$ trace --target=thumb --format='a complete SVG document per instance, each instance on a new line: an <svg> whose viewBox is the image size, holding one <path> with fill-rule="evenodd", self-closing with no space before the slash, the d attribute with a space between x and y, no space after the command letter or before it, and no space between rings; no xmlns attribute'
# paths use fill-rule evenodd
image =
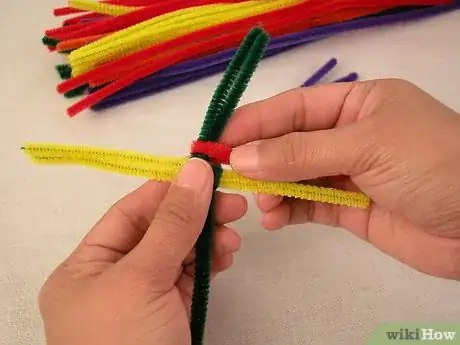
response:
<svg viewBox="0 0 460 345"><path fill-rule="evenodd" d="M149 228L143 238L133 251L126 258L131 264L157 273L169 271L175 274L177 269L181 266L184 259L193 248L204 225L210 205L213 189L213 174L210 165L201 159L192 158L183 168L175 182L171 184L165 198L160 205Z"/></svg>
<svg viewBox="0 0 460 345"><path fill-rule="evenodd" d="M324 177L342 175L355 175L361 173L365 167L366 158L372 151L370 142L366 144L365 135L359 126L353 124L347 127L311 132L296 132L275 138L260 140L235 148L230 156L230 162L234 170L247 177L260 180L283 181L297 181L314 179Z"/></svg>

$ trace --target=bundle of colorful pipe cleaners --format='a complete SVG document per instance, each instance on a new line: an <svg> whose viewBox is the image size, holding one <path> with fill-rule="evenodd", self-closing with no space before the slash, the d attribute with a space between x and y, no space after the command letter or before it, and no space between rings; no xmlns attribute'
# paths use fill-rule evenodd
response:
<svg viewBox="0 0 460 345"><path fill-rule="evenodd" d="M460 8L459 0L253 0L248 1L234 0L107 0L99 2L88 0L69 0L68 7L54 9L54 16L73 16L64 20L62 27L46 30L43 42L49 50L67 54L68 63L56 67L63 81L57 87L57 91L69 97L83 96L66 111L71 117L86 109L101 110L197 80L204 77L224 71L240 42L252 27L259 25L273 37L264 56L269 57L301 45L317 41L343 32L419 19Z"/></svg>

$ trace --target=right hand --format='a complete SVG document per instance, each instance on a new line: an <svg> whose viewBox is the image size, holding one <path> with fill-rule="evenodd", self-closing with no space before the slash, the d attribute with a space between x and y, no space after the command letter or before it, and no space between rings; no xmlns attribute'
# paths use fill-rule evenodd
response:
<svg viewBox="0 0 460 345"><path fill-rule="evenodd" d="M264 195L258 196L258 205L263 213L262 225L271 230L278 229L286 225L313 222L343 227L392 256L418 270L434 276L456 279L460 277L460 116L410 83L397 80L381 80L350 84L336 84L293 90L263 101L242 107L233 115L222 140L235 148L231 156L232 167L246 177L263 180L282 181L308 181L332 187L363 192L372 199L371 208L364 210Z"/></svg>

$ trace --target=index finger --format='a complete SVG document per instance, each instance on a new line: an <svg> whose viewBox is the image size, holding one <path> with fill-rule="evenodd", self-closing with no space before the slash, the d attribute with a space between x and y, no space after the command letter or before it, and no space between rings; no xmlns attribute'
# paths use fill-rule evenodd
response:
<svg viewBox="0 0 460 345"><path fill-rule="evenodd" d="M222 137L222 142L233 147L257 140L278 137L289 133L303 131L311 131L329 129L339 125L355 121L370 89L371 82L361 83L338 83L291 90L262 101L256 102L239 108L231 118Z"/></svg>

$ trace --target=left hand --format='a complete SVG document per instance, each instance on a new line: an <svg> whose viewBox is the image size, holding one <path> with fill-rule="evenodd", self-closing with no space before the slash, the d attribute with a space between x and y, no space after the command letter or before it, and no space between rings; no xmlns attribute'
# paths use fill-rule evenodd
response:
<svg viewBox="0 0 460 345"><path fill-rule="evenodd" d="M94 227L77 248L54 272L43 287L39 299L48 345L150 345L154 344L171 345L190 345L189 312L193 288L194 260L193 248L203 226L211 200L213 175L209 165L198 159L191 159L185 166L174 183L149 182L116 203ZM247 212L246 200L241 196L219 193L216 202L216 229L213 244L212 276L232 266L234 253L239 249L241 239L235 231L224 224L238 220Z"/></svg>

